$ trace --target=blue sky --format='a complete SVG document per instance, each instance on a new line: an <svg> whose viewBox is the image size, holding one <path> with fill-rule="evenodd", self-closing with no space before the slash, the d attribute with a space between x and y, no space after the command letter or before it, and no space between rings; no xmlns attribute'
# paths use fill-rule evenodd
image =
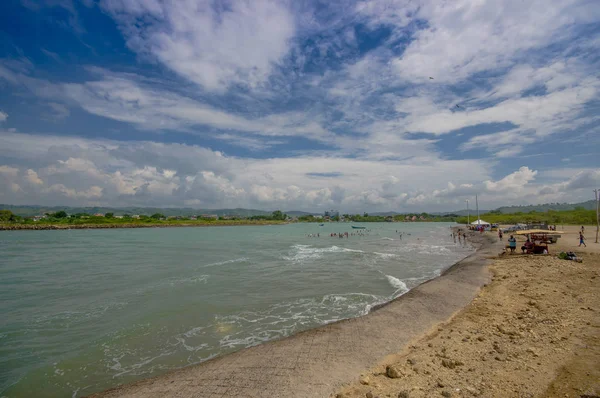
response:
<svg viewBox="0 0 600 398"><path fill-rule="evenodd" d="M5 0L0 7L0 203L62 205L229 207L321 211L332 207L344 211L438 211L459 209L478 192L485 209L510 204L583 201L593 198L592 189L600 186L600 3L594 0L496 1L491 0L421 1L326 1L78 0Z"/></svg>

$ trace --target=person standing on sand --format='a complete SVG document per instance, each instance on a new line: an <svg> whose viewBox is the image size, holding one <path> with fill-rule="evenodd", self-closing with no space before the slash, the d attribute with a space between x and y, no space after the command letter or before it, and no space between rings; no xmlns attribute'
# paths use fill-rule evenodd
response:
<svg viewBox="0 0 600 398"><path fill-rule="evenodd" d="M503 237L502 231L500 228L498 231L498 235L501 242Z"/></svg>
<svg viewBox="0 0 600 398"><path fill-rule="evenodd" d="M509 244L509 246L511 253L515 253L514 252L516 249L516 240L512 234L508 240Z"/></svg>
<svg viewBox="0 0 600 398"><path fill-rule="evenodd" d="M585 233L584 232L584 226L581 226L581 234Z"/></svg>
<svg viewBox="0 0 600 398"><path fill-rule="evenodd" d="M579 236L579 240L580 242L579 245L580 248L583 243L584 247L588 247L587 246L585 243L585 238L582 231L581 233L580 231ZM582 229L583 231L583 226Z"/></svg>

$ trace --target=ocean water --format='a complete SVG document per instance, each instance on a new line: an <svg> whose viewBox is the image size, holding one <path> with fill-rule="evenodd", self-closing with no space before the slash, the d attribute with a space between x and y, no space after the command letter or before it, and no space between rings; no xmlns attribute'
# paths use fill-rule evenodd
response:
<svg viewBox="0 0 600 398"><path fill-rule="evenodd" d="M0 232L0 397L76 397L207 360L220 355L334 321L366 314L375 305L386 302L431 278L474 250L452 242L448 223L369 223L369 234L341 239L328 236L332 232L354 232L348 224L332 224L320 227L316 224L195 228L175 228ZM321 237L307 237L318 232ZM402 240L396 230L403 233Z"/></svg>

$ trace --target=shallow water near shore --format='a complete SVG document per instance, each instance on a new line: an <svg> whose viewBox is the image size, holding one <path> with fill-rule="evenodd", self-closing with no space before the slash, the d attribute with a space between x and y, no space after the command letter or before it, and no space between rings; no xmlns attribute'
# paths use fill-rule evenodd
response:
<svg viewBox="0 0 600 398"><path fill-rule="evenodd" d="M337 320L366 314L373 306L389 301L421 283L440 274L442 270L471 253L473 248L452 242L448 223L387 223L365 224L371 231L366 235L342 239L330 237L331 232L359 233L347 224L331 223L320 228L316 223L252 227L222 227L126 230L13 231L0 234L0 384L0 397L29 397L82 396L120 384L151 376ZM306 237L318 233L320 237Z"/></svg>

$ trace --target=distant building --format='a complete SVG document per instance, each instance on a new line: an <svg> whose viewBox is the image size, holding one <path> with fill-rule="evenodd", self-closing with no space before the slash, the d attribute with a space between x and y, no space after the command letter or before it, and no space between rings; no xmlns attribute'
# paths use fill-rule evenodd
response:
<svg viewBox="0 0 600 398"><path fill-rule="evenodd" d="M192 216L191 215L190 220L197 220L197 216Z"/></svg>
<svg viewBox="0 0 600 398"><path fill-rule="evenodd" d="M202 217L200 218L207 219L216 219L214 220L218 219L218 215L214 214L204 214L200 216Z"/></svg>
<svg viewBox="0 0 600 398"><path fill-rule="evenodd" d="M140 215L132 215L131 217L134 219L140 219Z"/></svg>
<svg viewBox="0 0 600 398"><path fill-rule="evenodd" d="M405 215L405 220L408 221L410 220L410 216L408 214L406 217Z"/></svg>
<svg viewBox="0 0 600 398"><path fill-rule="evenodd" d="M417 219L417 216L412 216L411 220L414 221L418 220Z"/></svg>
<svg viewBox="0 0 600 398"><path fill-rule="evenodd" d="M96 217L102 217L106 216L102 213L97 213L93 215Z"/></svg>
<svg viewBox="0 0 600 398"><path fill-rule="evenodd" d="M118 216L114 216L114 218L119 219L123 219L124 216L122 215L116 215Z"/></svg>

